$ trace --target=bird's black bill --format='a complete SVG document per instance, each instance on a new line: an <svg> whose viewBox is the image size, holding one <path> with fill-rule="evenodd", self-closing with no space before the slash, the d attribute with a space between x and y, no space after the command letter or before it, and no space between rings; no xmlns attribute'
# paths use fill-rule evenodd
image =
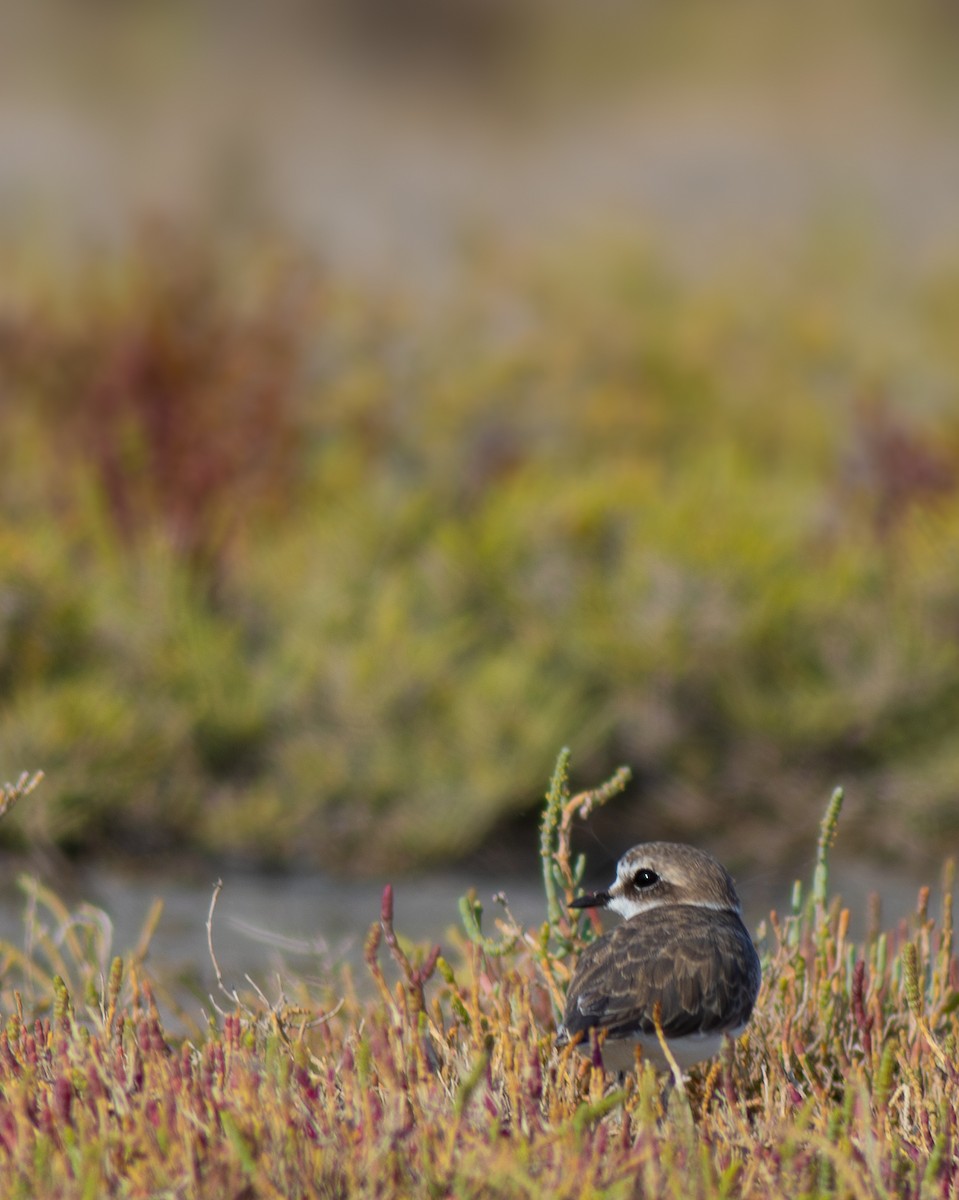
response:
<svg viewBox="0 0 959 1200"><path fill-rule="evenodd" d="M595 893L587 893L569 902L569 907L578 909L607 907L610 902L611 897L609 891L604 891Z"/></svg>

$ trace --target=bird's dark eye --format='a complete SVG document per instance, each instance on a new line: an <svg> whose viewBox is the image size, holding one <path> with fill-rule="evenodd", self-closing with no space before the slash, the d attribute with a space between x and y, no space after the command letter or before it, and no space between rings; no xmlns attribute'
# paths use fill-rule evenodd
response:
<svg viewBox="0 0 959 1200"><path fill-rule="evenodd" d="M633 878L633 882L636 887L643 889L648 888L659 882L660 877L654 871L644 868L636 872Z"/></svg>

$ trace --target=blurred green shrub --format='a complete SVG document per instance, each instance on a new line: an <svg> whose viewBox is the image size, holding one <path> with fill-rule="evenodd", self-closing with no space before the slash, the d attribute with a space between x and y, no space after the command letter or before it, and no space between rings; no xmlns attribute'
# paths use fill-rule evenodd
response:
<svg viewBox="0 0 959 1200"><path fill-rule="evenodd" d="M531 806L556 745L568 741L590 775L625 761L636 769L635 802L615 809L617 845L635 834L728 837L733 856L784 854L807 841L816 818L803 799L845 777L850 835L886 852L912 852L955 821L954 730L959 714L958 358L943 331L959 300L959 281L944 274L907 294L878 290L870 271L855 263L793 272L794 289L679 287L627 246L569 251L562 261L477 279L471 293L428 321L371 297L350 296L286 259L238 264L197 246L139 253L80 280L70 305L52 284L11 299L4 324L0 436L19 453L0 489L6 502L0 524L0 766L5 775L43 766L49 784L24 819L29 833L75 845L192 846L281 861L296 857L347 867L441 860L468 851Z"/></svg>

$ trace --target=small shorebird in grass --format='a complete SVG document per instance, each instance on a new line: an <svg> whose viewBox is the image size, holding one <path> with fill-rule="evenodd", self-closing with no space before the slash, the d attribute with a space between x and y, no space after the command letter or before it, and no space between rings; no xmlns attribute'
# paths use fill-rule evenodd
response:
<svg viewBox="0 0 959 1200"><path fill-rule="evenodd" d="M600 1048L606 1070L623 1072L634 1067L636 1044L657 1068L684 1071L719 1052L724 1035L734 1038L742 1033L751 1015L761 982L760 960L741 916L741 906L732 879L723 866L709 854L684 844L653 842L634 847L619 860L615 882L605 891L584 895L570 902L573 908L610 908L626 920L588 946L579 959L568 990L563 1020L556 1041L560 1047L579 1037L579 1047L589 1053L592 1031L606 1034ZM663 1053L657 1021L674 1063Z"/></svg>

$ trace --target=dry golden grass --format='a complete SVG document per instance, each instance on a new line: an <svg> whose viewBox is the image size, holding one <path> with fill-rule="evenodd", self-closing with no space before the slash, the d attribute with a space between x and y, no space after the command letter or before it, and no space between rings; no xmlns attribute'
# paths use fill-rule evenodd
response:
<svg viewBox="0 0 959 1200"><path fill-rule="evenodd" d="M189 1038L168 1032L137 954L101 973L102 945L48 895L39 895L59 934L38 934L31 959L3 946L5 1031L0 1036L0 1191L10 1197L190 1196L271 1197L315 1196L584 1197L953 1196L957 1188L957 1021L959 970L952 946L952 876L947 874L941 918L929 915L925 890L911 923L856 944L848 939L849 913L828 897L827 855L842 799L837 791L824 819L815 878L806 900L797 886L792 913L772 917L762 936L765 981L747 1037L664 1102L663 1080L646 1067L619 1086L585 1057L553 1047L554 1022L574 952L594 932L585 917L571 924L560 901L581 868L569 860L568 832L575 814L586 813L623 782L570 798L562 756L542 821L548 918L539 929L521 929L506 913L493 937L483 934L475 902L464 901L469 935L450 953L407 945L394 927L391 888L366 945L375 994L361 998L346 975L325 982L320 995L291 980L290 998L236 997Z"/></svg>

